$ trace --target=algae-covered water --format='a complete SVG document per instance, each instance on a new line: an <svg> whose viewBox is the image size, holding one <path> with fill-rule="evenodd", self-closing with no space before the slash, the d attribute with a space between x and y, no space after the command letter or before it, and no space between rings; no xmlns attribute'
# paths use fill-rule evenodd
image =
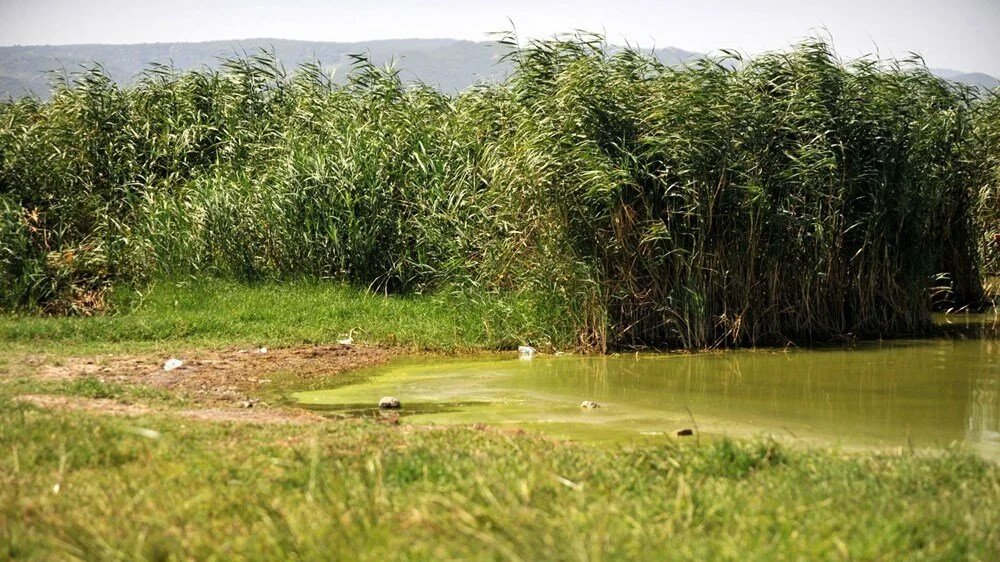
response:
<svg viewBox="0 0 1000 562"><path fill-rule="evenodd" d="M437 358L397 362L355 377L339 388L295 394L302 405L339 414L378 415L374 407L383 395L397 396L403 403L401 423L428 424L473 423L541 430L558 437L582 440L672 439L680 429L696 429L696 437L768 435L793 442L858 447L941 447L960 440L987 457L1000 459L1000 344L995 317L961 317L944 338L859 344L846 348L729 351L688 354L634 354L611 356L538 356L527 362L514 356L451 360ZM579 404L587 399L600 403L597 409L582 409Z"/></svg>

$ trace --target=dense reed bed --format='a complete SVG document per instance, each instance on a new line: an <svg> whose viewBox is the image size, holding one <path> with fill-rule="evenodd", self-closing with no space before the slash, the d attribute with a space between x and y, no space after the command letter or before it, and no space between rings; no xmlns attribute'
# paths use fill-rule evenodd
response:
<svg viewBox="0 0 1000 562"><path fill-rule="evenodd" d="M1000 129L996 97L936 79L919 62L840 61L826 42L805 43L788 52L754 58L705 59L683 69L668 68L638 50L610 48L598 37L576 36L511 50L515 71L507 81L449 97L424 86L404 86L393 70L376 68L360 56L345 85L333 82L317 63L288 72L268 54L231 59L218 71L152 67L134 86L119 89L98 67L58 84L51 102L28 99L0 103L0 308L77 313L101 308L108 287L141 287L152 278L198 276L244 280L326 277L388 293L450 292L486 302L529 304L547 330L504 324L515 337L606 350L610 346L648 345L678 347L780 343L842 337L922 333L929 328L931 305L960 306L982 300L982 272L996 267Z"/></svg>
<svg viewBox="0 0 1000 562"><path fill-rule="evenodd" d="M1000 305L1000 95L993 95L979 107L979 118L975 121L980 144L985 149L978 157L985 165L987 176L980 189L979 208L976 213L979 231L982 236L982 255L983 259L982 270L991 283L992 293L997 300L996 305Z"/></svg>

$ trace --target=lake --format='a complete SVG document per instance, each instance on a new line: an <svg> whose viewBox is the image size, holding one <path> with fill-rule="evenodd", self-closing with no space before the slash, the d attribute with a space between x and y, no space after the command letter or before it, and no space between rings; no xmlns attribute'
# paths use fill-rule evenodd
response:
<svg viewBox="0 0 1000 562"><path fill-rule="evenodd" d="M560 438L606 442L640 440L770 436L793 444L838 446L845 448L938 448L958 441L987 458L1000 459L1000 321L996 316L939 316L942 334L936 338L857 343L847 347L768 349L690 353L633 353L610 356L538 355L530 362L513 355L454 359L408 359L346 377L342 387L294 394L299 404L335 415L380 415L375 406L382 396L396 396L402 401L401 424L481 424L539 430ZM582 401L597 401L599 409L581 409ZM694 437L676 437L682 429L696 430Z"/></svg>

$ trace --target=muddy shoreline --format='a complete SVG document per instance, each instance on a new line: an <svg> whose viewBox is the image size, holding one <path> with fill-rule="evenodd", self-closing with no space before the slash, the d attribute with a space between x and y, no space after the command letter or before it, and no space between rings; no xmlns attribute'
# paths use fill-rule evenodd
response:
<svg viewBox="0 0 1000 562"><path fill-rule="evenodd" d="M32 393L19 396L20 401L46 408L95 411L102 414L132 416L159 413L169 413L194 420L263 423L311 423L323 421L323 417L304 409L284 404L275 399L282 388L306 385L313 381L319 382L346 372L379 365L404 354L406 350L384 347L335 345L303 346L272 349L252 348L248 349L194 350L175 356L159 353L137 354L106 354L53 359L50 355L36 354L9 358L19 367L10 376L45 382L66 382L95 379L103 383L158 389L184 401L185 407L180 409L151 405L132 400L70 396L58 394ZM165 362L173 358L181 359L182 366L169 370L164 369Z"/></svg>

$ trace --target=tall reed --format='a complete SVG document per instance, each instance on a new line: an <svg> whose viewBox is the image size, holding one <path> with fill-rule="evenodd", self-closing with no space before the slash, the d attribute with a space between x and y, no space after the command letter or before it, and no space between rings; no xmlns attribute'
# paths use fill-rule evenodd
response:
<svg viewBox="0 0 1000 562"><path fill-rule="evenodd" d="M982 266L985 276L991 281L993 294L998 300L996 304L1000 305L1000 90L997 90L983 103L978 106L979 113L975 124L977 136L981 149L975 158L983 163L987 171L981 183L979 205L976 215L981 236L982 258Z"/></svg>
<svg viewBox="0 0 1000 562"><path fill-rule="evenodd" d="M51 102L28 99L0 103L0 307L84 313L98 306L109 285L138 285L158 276L217 276L250 280L302 276L332 278L386 292L458 291L472 298L519 294L584 348L635 345L695 347L808 341L854 335L918 334L928 329L932 299L951 307L981 299L981 268L996 267L997 256L986 244L996 223L997 101L933 77L918 61L841 60L821 40L751 60L706 58L682 69L670 68L640 50L611 48L598 36L578 35L512 49L514 72L504 84L476 87L451 98L423 85L405 87L393 68L377 68L359 56L345 84L334 82L317 62L288 73L270 53L230 59L219 70L180 71L155 65L133 86L119 89L98 66L57 84Z"/></svg>

